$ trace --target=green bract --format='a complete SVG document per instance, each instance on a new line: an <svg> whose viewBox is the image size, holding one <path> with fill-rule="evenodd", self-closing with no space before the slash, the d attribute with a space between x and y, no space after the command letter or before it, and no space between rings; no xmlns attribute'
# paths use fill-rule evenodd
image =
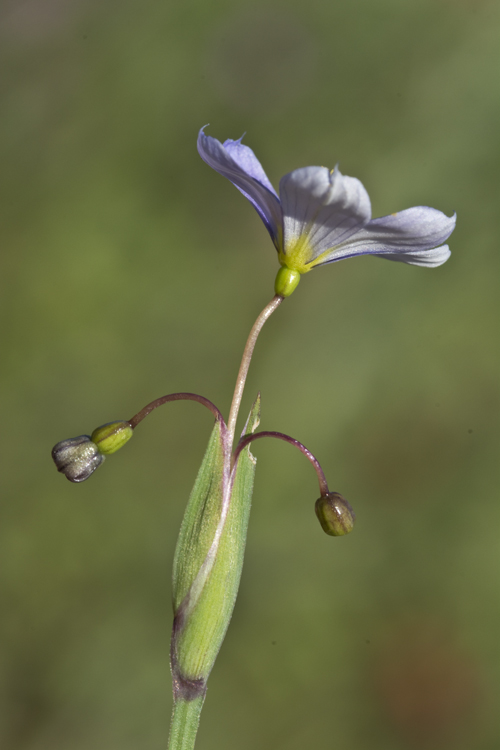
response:
<svg viewBox="0 0 500 750"><path fill-rule="evenodd" d="M176 549L173 572L173 600L175 614L172 644L172 669L178 697L185 700L194 700L204 693L206 683L225 635L233 610L241 575L253 486L256 459L246 447L240 455L237 464L230 474L224 459L227 450L225 425L218 421L215 426L185 512ZM260 422L260 398L258 397L251 411L243 434L254 432Z"/></svg>

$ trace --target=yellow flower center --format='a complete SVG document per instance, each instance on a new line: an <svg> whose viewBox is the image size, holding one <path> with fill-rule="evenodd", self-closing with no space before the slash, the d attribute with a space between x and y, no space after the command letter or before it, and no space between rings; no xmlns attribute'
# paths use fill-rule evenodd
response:
<svg viewBox="0 0 500 750"><path fill-rule="evenodd" d="M312 253L312 249L309 241L306 235L302 234L290 245L286 248L286 252L279 250L279 262L284 266L301 274L307 273L313 267L311 263Z"/></svg>

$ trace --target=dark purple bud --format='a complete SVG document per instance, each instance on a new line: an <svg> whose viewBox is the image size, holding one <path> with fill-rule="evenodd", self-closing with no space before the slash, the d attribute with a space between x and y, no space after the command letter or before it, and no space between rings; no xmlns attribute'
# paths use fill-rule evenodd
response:
<svg viewBox="0 0 500 750"><path fill-rule="evenodd" d="M330 492L316 500L315 506L316 514L325 533L332 536L339 536L347 534L351 532L353 528L355 519L355 515L354 511L348 502L343 496L336 492Z"/></svg>
<svg viewBox="0 0 500 750"><path fill-rule="evenodd" d="M97 446L88 435L82 435L77 437L61 441L52 448L52 457L59 472L63 473L69 481L77 483L86 480L100 465L106 457L100 453Z"/></svg>

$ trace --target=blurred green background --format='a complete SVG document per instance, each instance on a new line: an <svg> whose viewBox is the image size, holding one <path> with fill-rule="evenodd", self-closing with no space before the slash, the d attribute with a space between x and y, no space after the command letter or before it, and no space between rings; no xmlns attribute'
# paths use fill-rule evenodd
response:
<svg viewBox="0 0 500 750"><path fill-rule="evenodd" d="M1 194L2 422L0 746L9 750L155 750L166 746L170 714L171 561L182 512L211 431L211 416L194 403L170 404L152 415L129 444L84 485L72 485L56 472L49 457L53 443L131 415L159 395L180 390L201 392L227 413L244 341L256 315L271 297L277 262L272 244L257 215L233 186L203 164L194 147L199 127L221 140L244 133L276 186L282 174L310 163L332 166L361 179L371 195L375 217L422 203L459 216L449 263L434 271L362 257L310 273L263 330L249 376L243 411L262 390L262 429L289 432L317 453L333 489L342 492L357 510L357 530L343 540L325 537L313 512L318 487L311 466L284 443L257 443L258 469L242 587L230 630L210 680L198 741L199 750L333 748L345 750L494 749L500 747L500 646L500 509L498 501L500 147L499 49L500 5L486 0L310 0L306 3L143 0L5 0L1 7Z"/></svg>

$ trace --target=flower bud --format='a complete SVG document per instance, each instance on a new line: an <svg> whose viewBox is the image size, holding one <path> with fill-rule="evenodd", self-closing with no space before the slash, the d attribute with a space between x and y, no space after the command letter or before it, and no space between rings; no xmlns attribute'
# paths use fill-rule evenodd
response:
<svg viewBox="0 0 500 750"><path fill-rule="evenodd" d="M91 436L91 440L95 443L100 454L107 455L112 454L121 448L133 435L133 429L129 422L118 421L106 424L94 430Z"/></svg>
<svg viewBox="0 0 500 750"><path fill-rule="evenodd" d="M331 492L326 495L321 497L316 501L315 508L316 514L325 533L332 536L339 536L347 534L352 531L354 525L355 517L354 511L348 502L343 496L336 492Z"/></svg>
<svg viewBox="0 0 500 750"><path fill-rule="evenodd" d="M52 451L52 457L59 472L63 473L69 481L77 483L85 480L98 468L105 458L99 451L97 446L88 435L82 435L77 437L64 440L55 445Z"/></svg>

